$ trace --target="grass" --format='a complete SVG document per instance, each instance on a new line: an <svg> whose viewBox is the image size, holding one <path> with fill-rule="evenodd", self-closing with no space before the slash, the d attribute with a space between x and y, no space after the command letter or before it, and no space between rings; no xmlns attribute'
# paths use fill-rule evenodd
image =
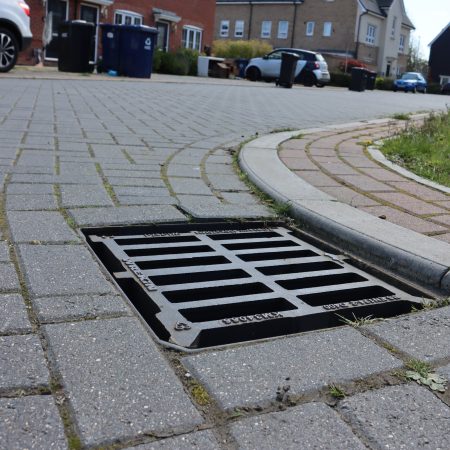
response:
<svg viewBox="0 0 450 450"><path fill-rule="evenodd" d="M425 120L423 126L417 127L411 125L396 137L385 141L381 150L388 159L397 164L404 167L420 176L428 179L440 184L450 187L450 109L447 112L439 114L432 114Z"/></svg>
<svg viewBox="0 0 450 450"><path fill-rule="evenodd" d="M400 120L405 120L405 121L410 119L410 114L401 113L397 113L392 116L393 119Z"/></svg>
<svg viewBox="0 0 450 450"><path fill-rule="evenodd" d="M354 319L350 319L343 316L339 314L336 314L339 318L341 322L347 325L357 328L362 326L369 325L375 322L380 319L374 318L373 319L371 315L366 317L356 317L354 313L352 313Z"/></svg>
<svg viewBox="0 0 450 450"><path fill-rule="evenodd" d="M338 386L336 385L330 385L329 388L329 392L331 396L337 399L341 399L346 397L346 394L344 390Z"/></svg>

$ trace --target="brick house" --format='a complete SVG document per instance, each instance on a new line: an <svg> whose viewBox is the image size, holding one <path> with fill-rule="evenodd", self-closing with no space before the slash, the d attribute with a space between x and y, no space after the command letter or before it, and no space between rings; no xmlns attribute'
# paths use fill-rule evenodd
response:
<svg viewBox="0 0 450 450"><path fill-rule="evenodd" d="M351 59L359 59L383 76L392 77L406 70L406 66L410 31L415 28L405 13L403 0L221 0L217 0L215 27L215 39L261 39L266 40L275 47L287 47L302 48L321 52L326 58L331 70Z"/></svg>
<svg viewBox="0 0 450 450"><path fill-rule="evenodd" d="M450 82L450 59L449 55L450 51L450 22L433 40L429 45L430 46L429 65L429 76L431 81L439 83L442 85L446 83Z"/></svg>
<svg viewBox="0 0 450 450"><path fill-rule="evenodd" d="M51 18L53 33L54 37L43 53L44 62L56 61L58 45L57 34L58 25L64 20L80 19L95 23L136 24L142 24L155 27L159 30L158 41L158 46L165 50L171 50L181 47L192 48L200 50L212 44L215 9L215 0L69 0L26 0L31 9L31 28L33 35L32 47L21 56L21 63L29 64L36 62L36 52L43 48L42 39L45 23ZM98 26L96 32L96 40L101 41L101 33ZM98 44L93 51L97 57Z"/></svg>

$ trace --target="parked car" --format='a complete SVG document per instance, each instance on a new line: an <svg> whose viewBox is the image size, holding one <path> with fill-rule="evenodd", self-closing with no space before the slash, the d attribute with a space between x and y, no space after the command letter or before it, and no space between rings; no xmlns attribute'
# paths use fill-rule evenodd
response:
<svg viewBox="0 0 450 450"><path fill-rule="evenodd" d="M25 50L31 44L32 36L30 28L30 9L27 3L22 0L0 0L0 72L9 72L16 64L19 52Z"/></svg>
<svg viewBox="0 0 450 450"><path fill-rule="evenodd" d="M299 58L296 68L295 75L295 82L304 84L306 86L315 86L322 87L330 81L330 76L327 63L320 53L300 49L288 48L279 48L262 57L250 59L245 71L245 77L252 81L262 80L271 81L278 79L280 75L281 61L283 52L295 53Z"/></svg>
<svg viewBox="0 0 450 450"><path fill-rule="evenodd" d="M414 93L417 91L424 93L426 93L427 87L427 83L424 77L420 73L414 72L406 72L398 79L394 81L393 86L393 91L402 90L406 92L410 91Z"/></svg>
<svg viewBox="0 0 450 450"><path fill-rule="evenodd" d="M450 95L450 82L442 85L441 90L441 94L446 95Z"/></svg>

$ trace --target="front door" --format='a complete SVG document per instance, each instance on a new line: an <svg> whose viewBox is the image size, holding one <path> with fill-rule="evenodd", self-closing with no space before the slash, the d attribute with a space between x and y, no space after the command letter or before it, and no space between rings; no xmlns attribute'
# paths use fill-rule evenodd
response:
<svg viewBox="0 0 450 450"><path fill-rule="evenodd" d="M45 49L45 59L58 59L58 50L59 46L58 39L58 31L60 24L68 19L68 2L65 0L47 0L47 9L46 24L49 28L49 35L51 35L51 40L47 45Z"/></svg>
<svg viewBox="0 0 450 450"><path fill-rule="evenodd" d="M164 51L168 51L169 45L169 24L164 22L157 22L156 25L157 31L158 29L157 43L156 47L161 49Z"/></svg>
<svg viewBox="0 0 450 450"><path fill-rule="evenodd" d="M92 44L90 55L90 62L95 63L97 58L97 47L98 29L99 7L83 4L81 4L80 9L80 19L95 24L94 41Z"/></svg>

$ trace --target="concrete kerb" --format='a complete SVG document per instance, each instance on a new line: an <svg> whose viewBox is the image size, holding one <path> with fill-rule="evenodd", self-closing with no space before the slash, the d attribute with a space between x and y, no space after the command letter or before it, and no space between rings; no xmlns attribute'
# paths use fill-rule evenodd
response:
<svg viewBox="0 0 450 450"><path fill-rule="evenodd" d="M415 283L444 295L450 293L450 245L377 218L341 202L312 186L290 171L278 157L277 148L283 142L302 133L308 133L340 129L344 126L333 126L322 128L276 133L261 137L243 146L239 156L239 165L257 187L279 202L289 204L291 216L298 220L306 229L334 244L343 250L361 258L383 269L397 274ZM347 123L348 128L371 124L372 122ZM388 123L390 119L376 120L377 124Z"/></svg>

